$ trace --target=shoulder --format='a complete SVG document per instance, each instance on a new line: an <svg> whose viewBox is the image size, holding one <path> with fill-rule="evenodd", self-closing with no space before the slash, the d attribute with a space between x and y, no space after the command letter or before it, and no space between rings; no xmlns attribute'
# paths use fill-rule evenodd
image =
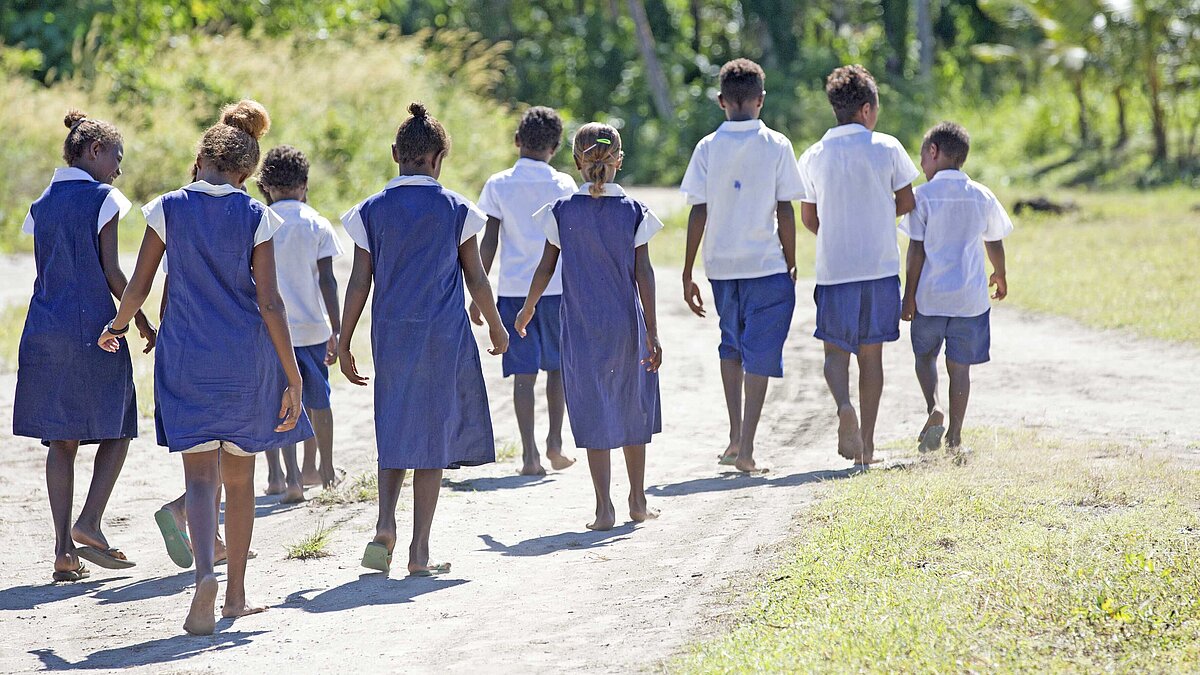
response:
<svg viewBox="0 0 1200 675"><path fill-rule="evenodd" d="M791 148L792 144L790 139L783 133L769 127L764 124L761 129L759 135L768 142L773 145L780 146L784 146Z"/></svg>
<svg viewBox="0 0 1200 675"><path fill-rule="evenodd" d="M969 188L976 192L986 201L999 201L998 199L992 190L983 184L972 179L967 181Z"/></svg>
<svg viewBox="0 0 1200 675"><path fill-rule="evenodd" d="M871 144L882 146L892 149L898 150L907 154L905 147L897 138L888 134L880 132L871 132Z"/></svg>
<svg viewBox="0 0 1200 675"><path fill-rule="evenodd" d="M569 174L555 169L553 172L555 182L561 187L565 188L569 187L572 192L577 189L577 184L574 178Z"/></svg>
<svg viewBox="0 0 1200 675"><path fill-rule="evenodd" d="M700 139L695 146L695 150L700 151L698 150L705 149L717 136L719 131L715 130Z"/></svg>
<svg viewBox="0 0 1200 675"><path fill-rule="evenodd" d="M505 182L512 178L514 174L515 167L511 167L493 174L485 181L485 186L490 185L494 186Z"/></svg>

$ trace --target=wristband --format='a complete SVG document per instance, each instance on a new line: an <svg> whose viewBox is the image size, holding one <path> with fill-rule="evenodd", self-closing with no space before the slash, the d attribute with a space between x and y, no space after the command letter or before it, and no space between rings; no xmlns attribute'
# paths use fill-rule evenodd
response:
<svg viewBox="0 0 1200 675"><path fill-rule="evenodd" d="M129 332L130 328L130 324L128 324L122 329L116 329L113 325L114 320L109 322L106 326L105 331L115 336L122 336Z"/></svg>

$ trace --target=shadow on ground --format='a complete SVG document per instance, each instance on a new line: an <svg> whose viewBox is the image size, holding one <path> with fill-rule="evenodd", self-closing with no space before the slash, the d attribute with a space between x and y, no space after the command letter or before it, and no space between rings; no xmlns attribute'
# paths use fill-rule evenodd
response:
<svg viewBox="0 0 1200 675"><path fill-rule="evenodd" d="M82 661L72 662L59 656L54 649L33 650L28 653L38 657L45 669L54 671L71 670L112 670L176 662L207 652L221 651L250 644L251 638L266 633L266 631L248 632L219 632L212 636L200 637L185 634L102 650L88 654Z"/></svg>
<svg viewBox="0 0 1200 675"><path fill-rule="evenodd" d="M442 486L454 491L465 492L475 492L522 488L552 482L547 476L527 476L515 474L507 476L474 478L458 481L444 479Z"/></svg>
<svg viewBox="0 0 1200 675"><path fill-rule="evenodd" d="M678 483L652 486L646 489L647 495L665 497L766 487L785 488L832 480L845 479L862 473L866 470L858 467L839 470L820 470L773 477L770 473L757 475L748 474L737 471L727 471L715 476L694 479Z"/></svg>
<svg viewBox="0 0 1200 675"><path fill-rule="evenodd" d="M490 534L479 535L487 550L507 556L527 557L544 555L565 549L590 549L603 547L626 539L636 528L635 523L629 522L607 531L595 531L569 532L543 536L525 540L512 545L507 545L494 539Z"/></svg>
<svg viewBox="0 0 1200 675"><path fill-rule="evenodd" d="M306 595L316 592L314 588L291 593L279 607L299 609L311 613L325 613L342 611L360 607L393 605L407 603L419 596L468 583L466 579L449 579L442 577L406 577L394 579L382 574L363 574L357 580L320 592L311 598Z"/></svg>

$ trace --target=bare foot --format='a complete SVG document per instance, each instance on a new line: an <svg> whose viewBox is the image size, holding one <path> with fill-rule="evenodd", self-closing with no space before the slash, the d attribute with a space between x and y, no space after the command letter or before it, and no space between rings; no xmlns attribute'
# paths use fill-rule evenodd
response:
<svg viewBox="0 0 1200 675"><path fill-rule="evenodd" d="M316 468L306 468L302 470L301 479L303 487L311 487L324 484L323 478Z"/></svg>
<svg viewBox="0 0 1200 675"><path fill-rule="evenodd" d="M79 558L73 552L57 555L54 564L54 572L53 579L56 581L76 581L89 577L90 573Z"/></svg>
<svg viewBox="0 0 1200 675"><path fill-rule="evenodd" d="M546 455L550 463L553 470L560 471L567 469L576 463L575 459L566 456L562 454L561 450L548 449Z"/></svg>
<svg viewBox="0 0 1200 675"><path fill-rule="evenodd" d="M738 457L740 450L739 445L736 443L731 441L724 452L719 457L719 463L726 465L733 462Z"/></svg>
<svg viewBox="0 0 1200 675"><path fill-rule="evenodd" d="M322 471L322 488L329 490L336 489L344 481L347 474L345 469L337 468L326 472Z"/></svg>
<svg viewBox="0 0 1200 675"><path fill-rule="evenodd" d="M215 629L215 602L218 589L217 577L210 574L201 579L197 584L189 612L184 624L184 628L187 633L194 635L212 635Z"/></svg>
<svg viewBox="0 0 1200 675"><path fill-rule="evenodd" d="M286 481L281 478L274 480L268 480L268 484L264 494L269 496L272 495L279 495L284 493L286 489Z"/></svg>
<svg viewBox="0 0 1200 675"><path fill-rule="evenodd" d="M611 529L615 524L615 509L610 501L605 507L599 508L598 507L595 520L585 526L589 529L596 531L606 531Z"/></svg>
<svg viewBox="0 0 1200 675"><path fill-rule="evenodd" d="M880 463L884 461L883 458L875 457L873 446L864 446L862 453L853 458L856 466L868 466Z"/></svg>
<svg viewBox="0 0 1200 675"><path fill-rule="evenodd" d="M838 454L846 459L856 460L862 456L864 451L858 419L853 406L848 405L839 409L838 413L839 421L838 435L839 439L838 446Z"/></svg>
<svg viewBox="0 0 1200 675"><path fill-rule="evenodd" d="M639 499L631 496L629 499L630 518L635 522L642 522L659 518L661 512L657 509L652 509L648 507L646 499L643 494Z"/></svg>
<svg viewBox="0 0 1200 675"><path fill-rule="evenodd" d="M740 472L752 474L764 474L769 472L770 469L758 467L752 457L740 455L734 464L735 468Z"/></svg>
<svg viewBox="0 0 1200 675"><path fill-rule="evenodd" d="M539 462L536 462L532 464L524 464L520 470L516 473L523 476L545 476L546 472Z"/></svg>
<svg viewBox="0 0 1200 675"><path fill-rule="evenodd" d="M301 503L306 500L302 486L288 486L280 500L280 503L288 504Z"/></svg>
<svg viewBox="0 0 1200 675"><path fill-rule="evenodd" d="M231 604L228 598L222 609L222 617L227 618L236 618L261 613L267 611L268 607L245 599L240 602L235 602Z"/></svg>

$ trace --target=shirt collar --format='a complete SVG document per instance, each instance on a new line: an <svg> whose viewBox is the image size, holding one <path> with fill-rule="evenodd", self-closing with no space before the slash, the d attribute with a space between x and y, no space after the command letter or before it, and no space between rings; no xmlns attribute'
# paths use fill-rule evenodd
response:
<svg viewBox="0 0 1200 675"><path fill-rule="evenodd" d="M553 167L546 162L524 157L519 157L515 164L515 167L523 167L532 169L543 170L547 172L552 171Z"/></svg>
<svg viewBox="0 0 1200 675"><path fill-rule="evenodd" d="M432 177L427 175L402 175L391 179L385 187L385 190L402 186L435 186L440 187L440 183Z"/></svg>
<svg viewBox="0 0 1200 675"><path fill-rule="evenodd" d="M849 123L851 124L840 125L829 129L824 135L822 140L827 140L860 133L867 133L871 131L864 126L857 123Z"/></svg>
<svg viewBox="0 0 1200 675"><path fill-rule="evenodd" d="M183 189L188 191L199 192L213 196L223 196L238 193L246 194L244 190L238 188L230 184L215 185L202 180L199 180L184 186Z"/></svg>
<svg viewBox="0 0 1200 675"><path fill-rule="evenodd" d="M751 119L753 120L729 121L729 120L722 122L718 129L720 131L729 131L733 132L750 131L756 131L762 128L764 124L761 119Z"/></svg>
<svg viewBox="0 0 1200 675"><path fill-rule="evenodd" d="M603 192L602 196L609 197L623 197L627 194L620 185L615 183L605 183L603 187ZM580 195L591 195L590 191L592 184L589 182L582 185L575 194Z"/></svg>
<svg viewBox="0 0 1200 675"><path fill-rule="evenodd" d="M964 172L960 170L950 169L944 169L935 173L931 181L938 180L969 180L969 176Z"/></svg>
<svg viewBox="0 0 1200 675"><path fill-rule="evenodd" d="M81 169L73 167L56 168L51 181L53 183L67 181L82 181L97 182L89 173Z"/></svg>

